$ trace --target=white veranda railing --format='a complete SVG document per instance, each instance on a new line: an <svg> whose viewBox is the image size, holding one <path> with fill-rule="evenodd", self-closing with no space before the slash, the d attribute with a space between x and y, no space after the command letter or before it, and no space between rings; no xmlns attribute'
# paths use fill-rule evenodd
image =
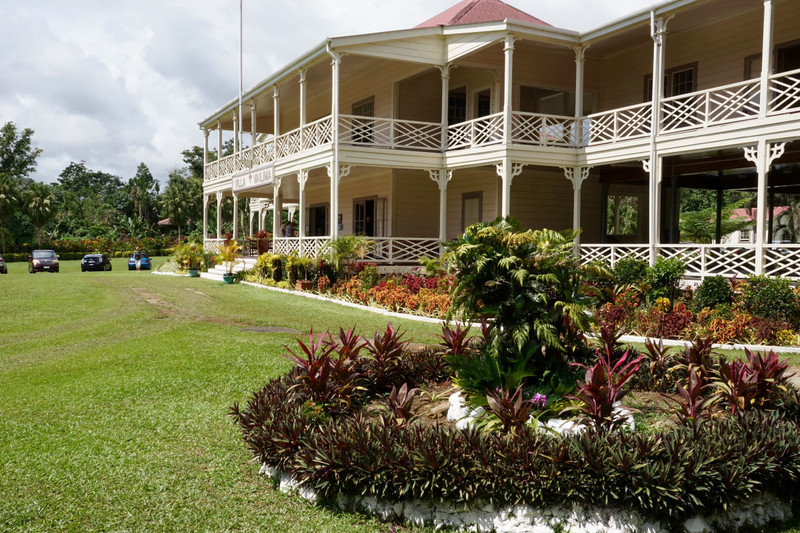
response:
<svg viewBox="0 0 800 533"><path fill-rule="evenodd" d="M428 151L441 151L442 124L425 122L368 117L345 115L340 115L339 126L339 142L355 145L395 149L410 149Z"/></svg>

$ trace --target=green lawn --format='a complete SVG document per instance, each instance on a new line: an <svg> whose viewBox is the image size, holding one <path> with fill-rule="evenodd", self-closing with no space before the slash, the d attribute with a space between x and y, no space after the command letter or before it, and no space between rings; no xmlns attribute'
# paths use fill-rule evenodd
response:
<svg viewBox="0 0 800 533"><path fill-rule="evenodd" d="M387 532L388 526L368 518L314 507L295 496L280 494L257 470L226 413L233 401L245 402L251 392L290 366L281 356L284 344L295 345L294 334L242 332L243 328L265 326L293 328L306 334L311 326L317 331L355 325L366 335L385 327L387 318L335 305L248 287L198 279L127 272L125 259L114 259L111 273L81 273L78 261L62 261L62 273L28 275L26 263L9 263L9 274L0 277L0 531L176 531ZM437 325L394 320L412 340L434 343L439 330ZM164 259L155 258L155 268Z"/></svg>
<svg viewBox="0 0 800 533"><path fill-rule="evenodd" d="M197 279L127 272L125 259L115 259L112 273L81 273L78 261L62 261L62 273L27 274L26 263L9 263L9 275L0 275L0 301L2 305L0 347L0 531L387 531L387 526L367 518L316 508L295 497L281 494L257 470L226 412L233 401L244 402L252 391L290 366L281 356L284 344L295 345L294 334L241 332L244 327L273 326L293 328L306 334L312 325L317 332L355 324L367 334L386 326L386 318L338 306L247 287ZM435 342L438 326L395 320L412 338Z"/></svg>

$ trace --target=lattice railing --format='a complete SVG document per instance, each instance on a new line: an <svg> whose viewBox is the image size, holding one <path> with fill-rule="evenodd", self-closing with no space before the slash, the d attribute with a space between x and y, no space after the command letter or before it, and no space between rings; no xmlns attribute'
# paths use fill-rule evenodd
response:
<svg viewBox="0 0 800 533"><path fill-rule="evenodd" d="M344 115L340 115L340 127L339 136L340 142L356 145L396 149L408 149L432 151L441 151L441 124L424 122Z"/></svg>
<svg viewBox="0 0 800 533"><path fill-rule="evenodd" d="M764 275L777 276L795 278L800 278L800 245L796 244L782 245L765 245L764 250Z"/></svg>
<svg viewBox="0 0 800 533"><path fill-rule="evenodd" d="M581 140L581 146L594 145L643 137L651 135L651 120L652 112L650 103L646 103L589 115L585 121L588 127L584 127L583 136Z"/></svg>
<svg viewBox="0 0 800 533"><path fill-rule="evenodd" d="M503 113L499 113L486 116L452 125L448 127L448 139L447 148L451 150L465 148L472 148L502 143L503 139Z"/></svg>
<svg viewBox="0 0 800 533"><path fill-rule="evenodd" d="M649 249L648 245L596 244L580 244L580 259L583 264L595 261L600 261L604 262L613 268L619 260L624 258L629 257L646 261L649 260Z"/></svg>
<svg viewBox="0 0 800 533"><path fill-rule="evenodd" d="M300 254L304 256L314 257L318 257L324 254L326 246L333 240L329 237L325 236L323 237L304 237L300 243Z"/></svg>
<svg viewBox="0 0 800 533"><path fill-rule="evenodd" d="M281 135L276 138L277 148L277 157L281 158L300 153L302 148L301 141L300 130L297 129L282 135Z"/></svg>
<svg viewBox="0 0 800 533"><path fill-rule="evenodd" d="M512 117L512 140L516 143L544 146L578 147L583 136L581 132L584 125L584 120L579 121L575 118L522 112L513 112Z"/></svg>
<svg viewBox="0 0 800 533"><path fill-rule="evenodd" d="M440 241L436 239L391 237L368 237L374 244L364 260L381 264L417 264L420 257L440 257Z"/></svg>
<svg viewBox="0 0 800 533"><path fill-rule="evenodd" d="M328 116L305 125L302 129L302 149L305 150L316 148L332 142L333 136L333 123L330 116Z"/></svg>
<svg viewBox="0 0 800 533"><path fill-rule="evenodd" d="M224 242L224 239L204 239L203 245L205 253L211 253L215 254L219 253L220 247Z"/></svg>
<svg viewBox="0 0 800 533"><path fill-rule="evenodd" d="M800 69L771 76L771 89L770 114L775 114L800 110Z"/></svg>
<svg viewBox="0 0 800 533"><path fill-rule="evenodd" d="M269 163L275 160L275 147L274 142L271 140L258 144L252 148L252 163L254 167Z"/></svg>
<svg viewBox="0 0 800 533"><path fill-rule="evenodd" d="M667 98L662 101L662 113L661 132L665 133L720 124L757 117L759 112L759 98L760 84L759 80L750 80L719 87L708 90Z"/></svg>

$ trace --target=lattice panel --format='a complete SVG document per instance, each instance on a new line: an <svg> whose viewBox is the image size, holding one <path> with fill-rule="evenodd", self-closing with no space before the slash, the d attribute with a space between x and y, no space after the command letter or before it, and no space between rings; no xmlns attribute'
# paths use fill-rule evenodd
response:
<svg viewBox="0 0 800 533"><path fill-rule="evenodd" d="M415 149L440 151L442 149L441 144L441 134L442 128L440 124L412 122L404 121L392 121L394 128L394 139L393 146L403 148L411 148Z"/></svg>
<svg viewBox="0 0 800 533"><path fill-rule="evenodd" d="M729 277L736 275L740 277L747 276L755 274L755 264L756 252L754 247L732 246L704 246L705 256L705 267L700 274L703 276L710 276L717 275Z"/></svg>
<svg viewBox="0 0 800 533"><path fill-rule="evenodd" d="M472 122L472 146L475 147L489 145L502 142L503 138L503 120L502 116L495 115L481 118Z"/></svg>
<svg viewBox="0 0 800 533"><path fill-rule="evenodd" d="M619 260L628 257L634 258L647 261L649 258L649 247L646 245L622 245L594 244L580 244L580 259L582 263L586 263L597 260L602 261L614 267Z"/></svg>
<svg viewBox="0 0 800 533"><path fill-rule="evenodd" d="M300 133L299 129L280 136L276 139L278 156L280 158L289 156L301 152Z"/></svg>
<svg viewBox="0 0 800 533"><path fill-rule="evenodd" d="M460 123L448 127L448 149L455 149L469 147L471 143L471 128L469 123Z"/></svg>
<svg viewBox="0 0 800 533"><path fill-rule="evenodd" d="M302 256L313 257L318 257L322 255L324 249L332 240L328 237L319 237L317 238L304 238L301 244L300 253Z"/></svg>
<svg viewBox="0 0 800 533"><path fill-rule="evenodd" d="M439 245L439 241L434 239L392 238L384 238L376 237L371 239L374 245L367 255L366 260L378 263L412 263L416 264L419 258L425 256L439 257L440 252Z"/></svg>
<svg viewBox="0 0 800 533"><path fill-rule="evenodd" d="M218 161L219 165L219 176L223 176L233 174L235 170L235 155L229 155Z"/></svg>
<svg viewBox="0 0 800 533"><path fill-rule="evenodd" d="M258 166L274 161L274 142L270 141L265 143L257 144L253 149L253 166Z"/></svg>
<svg viewBox="0 0 800 533"><path fill-rule="evenodd" d="M692 94L664 100L662 104L663 117L662 120L662 131L667 132L683 130L698 127L704 124L705 120L704 107L705 109L705 98L703 94L694 93Z"/></svg>
<svg viewBox="0 0 800 533"><path fill-rule="evenodd" d="M331 143L333 138L333 124L331 118L327 117L326 118L307 124L303 129L303 150L307 150Z"/></svg>
<svg viewBox="0 0 800 533"><path fill-rule="evenodd" d="M208 181L213 179L218 176L219 168L218 162L214 161L205 165L204 174L204 181Z"/></svg>
<svg viewBox="0 0 800 533"><path fill-rule="evenodd" d="M674 247L664 246L658 248L659 256L665 259L677 258L684 262L686 266L686 275L702 275L704 267L704 249L697 246L684 246Z"/></svg>
<svg viewBox="0 0 800 533"><path fill-rule="evenodd" d="M777 276L795 278L800 278L800 246L796 245L780 245L782 246L768 247L764 247L764 275Z"/></svg>
<svg viewBox="0 0 800 533"><path fill-rule="evenodd" d="M800 109L800 71L793 71L793 72L772 77L772 97L770 103L770 113L776 113L790 111L795 111Z"/></svg>
<svg viewBox="0 0 800 533"><path fill-rule="evenodd" d="M747 82L713 90L707 92L707 124L711 125L749 118L759 115L759 99L760 85L758 81Z"/></svg>

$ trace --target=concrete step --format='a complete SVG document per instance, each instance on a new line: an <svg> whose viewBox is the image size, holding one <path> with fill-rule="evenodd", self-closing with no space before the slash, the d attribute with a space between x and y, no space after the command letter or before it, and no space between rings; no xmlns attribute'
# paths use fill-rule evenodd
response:
<svg viewBox="0 0 800 533"><path fill-rule="evenodd" d="M226 270L223 265L218 265L206 272L201 272L199 277L219 281L223 281L223 275L225 274ZM234 273L250 269L256 264L256 258L246 258L238 259L234 265L233 270Z"/></svg>

